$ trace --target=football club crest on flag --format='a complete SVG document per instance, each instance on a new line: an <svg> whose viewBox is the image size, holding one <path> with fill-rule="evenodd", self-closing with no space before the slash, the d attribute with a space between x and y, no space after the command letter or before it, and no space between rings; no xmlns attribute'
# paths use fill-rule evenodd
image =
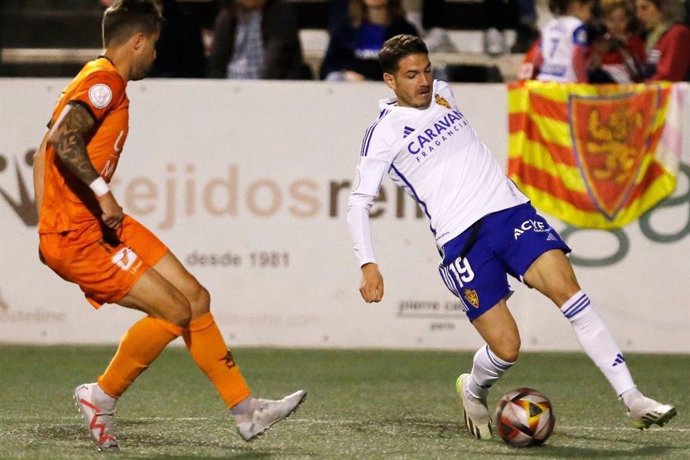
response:
<svg viewBox="0 0 690 460"><path fill-rule="evenodd" d="M479 299L476 290L468 288L464 288L463 295L465 299L468 302L475 308L479 308Z"/></svg>
<svg viewBox="0 0 690 460"><path fill-rule="evenodd" d="M658 91L646 91L618 97L594 96L596 97L571 96L569 104L571 136L576 160L589 195L596 207L609 219L613 220L624 205L635 184L636 175L644 165L654 161L654 152L650 147L652 143L653 119L656 111L649 109L658 107Z"/></svg>
<svg viewBox="0 0 690 460"><path fill-rule="evenodd" d="M680 108L688 85L666 83L623 85L591 85L528 81L509 86L509 175L530 198L536 207L574 226L607 229L620 228L635 220L675 190L682 140L683 112Z"/></svg>

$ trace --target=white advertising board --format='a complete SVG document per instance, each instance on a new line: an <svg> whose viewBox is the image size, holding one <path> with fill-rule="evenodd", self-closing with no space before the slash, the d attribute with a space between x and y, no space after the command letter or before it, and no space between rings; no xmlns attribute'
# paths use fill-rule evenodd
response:
<svg viewBox="0 0 690 460"><path fill-rule="evenodd" d="M364 130L378 114L377 99L390 96L383 83L356 84L147 80L129 85L131 105L130 132L112 188L126 211L153 230L212 293L212 310L230 346L473 349L482 342L437 274L438 256L426 220L419 215L413 202L386 179L379 202L373 207L375 246L386 284L386 296L380 304L365 305L357 292L360 274L351 247L345 219L345 208ZM77 286L66 283L38 261L30 159L44 130L53 105L66 80L0 79L0 343L115 343L140 313L109 305L96 312L86 302ZM684 164L674 199L619 232L575 231L551 218L573 248L578 278L626 351L690 352L690 168L690 140L685 132ZM579 348L569 325L548 301L513 281L516 292L509 303L520 325L524 350L573 350ZM462 111L503 164L507 149L506 87L499 85L455 85L454 89Z"/></svg>

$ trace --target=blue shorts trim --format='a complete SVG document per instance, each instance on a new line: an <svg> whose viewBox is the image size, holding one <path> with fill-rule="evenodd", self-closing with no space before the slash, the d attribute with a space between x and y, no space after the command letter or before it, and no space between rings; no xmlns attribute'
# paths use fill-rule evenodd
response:
<svg viewBox="0 0 690 460"><path fill-rule="evenodd" d="M571 251L560 236L536 210L529 202L521 205L487 215L481 219L471 227L444 245L442 249L443 260L439 267L439 272L448 289L460 299L468 318L472 321L504 299L512 294L507 278L508 274L521 281L532 263L542 254L553 249L559 249L566 253Z"/></svg>

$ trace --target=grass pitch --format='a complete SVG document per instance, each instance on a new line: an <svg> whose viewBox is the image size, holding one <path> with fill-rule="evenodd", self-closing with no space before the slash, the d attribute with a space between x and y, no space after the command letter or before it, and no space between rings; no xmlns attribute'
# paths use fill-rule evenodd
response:
<svg viewBox="0 0 690 460"><path fill-rule="evenodd" d="M472 353L447 352L238 349L234 353L256 395L275 398L299 388L308 389L309 396L298 412L254 442L244 443L235 432L231 418L214 389L189 358L184 347L169 347L118 403L120 454L97 453L71 399L72 389L81 383L93 381L107 364L115 347L44 347L0 345L0 458L58 459L63 458L212 458L388 458L555 459L573 458L630 459L690 459L690 395L690 355L625 355L640 388L655 398L675 404L680 414L665 427L640 432L626 422L623 408L604 379L584 355L563 353L526 353L493 390L489 402L493 405L504 392L521 385L538 389L551 398L557 419L554 433L544 446L525 449L510 448L497 438L490 441L471 440L463 429L454 390L456 376L471 367Z"/></svg>

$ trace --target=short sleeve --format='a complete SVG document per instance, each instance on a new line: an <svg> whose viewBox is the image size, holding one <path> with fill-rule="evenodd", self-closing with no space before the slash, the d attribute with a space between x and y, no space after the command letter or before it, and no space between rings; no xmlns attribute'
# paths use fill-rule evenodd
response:
<svg viewBox="0 0 690 460"><path fill-rule="evenodd" d="M583 24L576 28L573 32L573 38L572 36L573 44L576 45L583 46L587 46L587 33L586 26Z"/></svg>
<svg viewBox="0 0 690 460"><path fill-rule="evenodd" d="M78 103L87 108L90 112L96 122L102 120L108 112L118 105L124 96L125 90L125 85L123 80L116 72L108 71L99 71L88 75L75 89L67 103Z"/></svg>

